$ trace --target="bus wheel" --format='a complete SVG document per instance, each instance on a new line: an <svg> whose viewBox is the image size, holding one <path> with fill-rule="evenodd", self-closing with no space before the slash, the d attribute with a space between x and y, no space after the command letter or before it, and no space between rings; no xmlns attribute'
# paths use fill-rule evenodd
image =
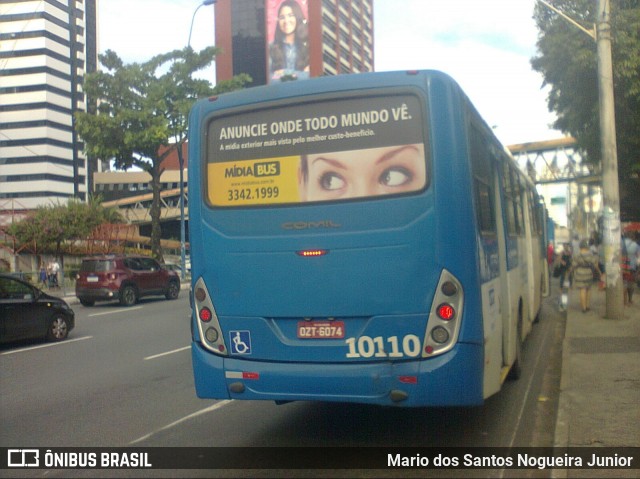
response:
<svg viewBox="0 0 640 479"><path fill-rule="evenodd" d="M516 355L515 360L508 374L507 378L510 380L517 380L521 377L522 373L522 319L522 314L519 314L517 327L516 348Z"/></svg>

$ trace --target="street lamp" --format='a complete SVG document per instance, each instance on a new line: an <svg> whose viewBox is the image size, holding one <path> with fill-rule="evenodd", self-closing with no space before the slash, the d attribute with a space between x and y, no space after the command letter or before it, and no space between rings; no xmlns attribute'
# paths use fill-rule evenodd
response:
<svg viewBox="0 0 640 479"><path fill-rule="evenodd" d="M184 158L182 152L182 145L179 145L178 152L179 165L180 197L180 226L181 266L181 279L184 281L186 277L186 239L185 216L185 209L184 172ZM191 39L195 17L199 9L204 6L209 6L215 4L217 0L204 0L195 10L192 17L188 39L187 46L190 50L191 46Z"/></svg>
<svg viewBox="0 0 640 479"><path fill-rule="evenodd" d="M187 46L189 47L192 45L190 45L193 28L195 17L199 9L204 6L209 6L215 4L217 0L204 0L195 10L193 14L190 29Z"/></svg>

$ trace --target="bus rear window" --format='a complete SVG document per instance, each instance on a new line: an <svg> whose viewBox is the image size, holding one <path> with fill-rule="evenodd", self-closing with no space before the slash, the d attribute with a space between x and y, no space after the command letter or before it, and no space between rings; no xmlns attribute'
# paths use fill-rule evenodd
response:
<svg viewBox="0 0 640 479"><path fill-rule="evenodd" d="M423 110L424 103L416 94L352 97L280 106L215 117L208 125L207 176L207 194L210 205L218 207L274 205L373 198L388 195L410 194L421 191L428 185L427 151Z"/></svg>

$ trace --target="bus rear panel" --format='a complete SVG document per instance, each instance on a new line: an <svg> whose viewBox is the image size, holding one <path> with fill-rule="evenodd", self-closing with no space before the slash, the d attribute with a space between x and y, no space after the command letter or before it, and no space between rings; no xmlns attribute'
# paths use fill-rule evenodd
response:
<svg viewBox="0 0 640 479"><path fill-rule="evenodd" d="M486 396L487 311L500 310L483 304L483 282L498 285L498 246L493 247L495 274L481 274L481 250L473 196L467 136L467 100L450 77L436 72L351 75L302 81L245 90L196 103L190 118L189 220L193 283L192 352L197 396L204 398L288 401L317 400L408 406L480 405ZM503 342L501 329L494 340Z"/></svg>

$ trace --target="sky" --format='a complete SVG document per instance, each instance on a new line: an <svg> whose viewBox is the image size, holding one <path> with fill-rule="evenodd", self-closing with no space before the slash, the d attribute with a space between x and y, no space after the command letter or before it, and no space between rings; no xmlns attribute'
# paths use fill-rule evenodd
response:
<svg viewBox="0 0 640 479"><path fill-rule="evenodd" d="M537 28L532 18L535 0L374 0L374 61L376 71L431 69L441 70L454 78L463 88L481 115L492 128L503 145L508 145L559 138L564 135L550 127L556 117L547 110L547 91L542 88L543 77L531 69L530 60L536 53ZM99 0L99 51L114 50L126 63L143 62L158 54L187 46L192 18L194 18L191 45L196 51L214 44L214 6L203 6L195 13L202 0ZM214 69L203 73L215 82Z"/></svg>

